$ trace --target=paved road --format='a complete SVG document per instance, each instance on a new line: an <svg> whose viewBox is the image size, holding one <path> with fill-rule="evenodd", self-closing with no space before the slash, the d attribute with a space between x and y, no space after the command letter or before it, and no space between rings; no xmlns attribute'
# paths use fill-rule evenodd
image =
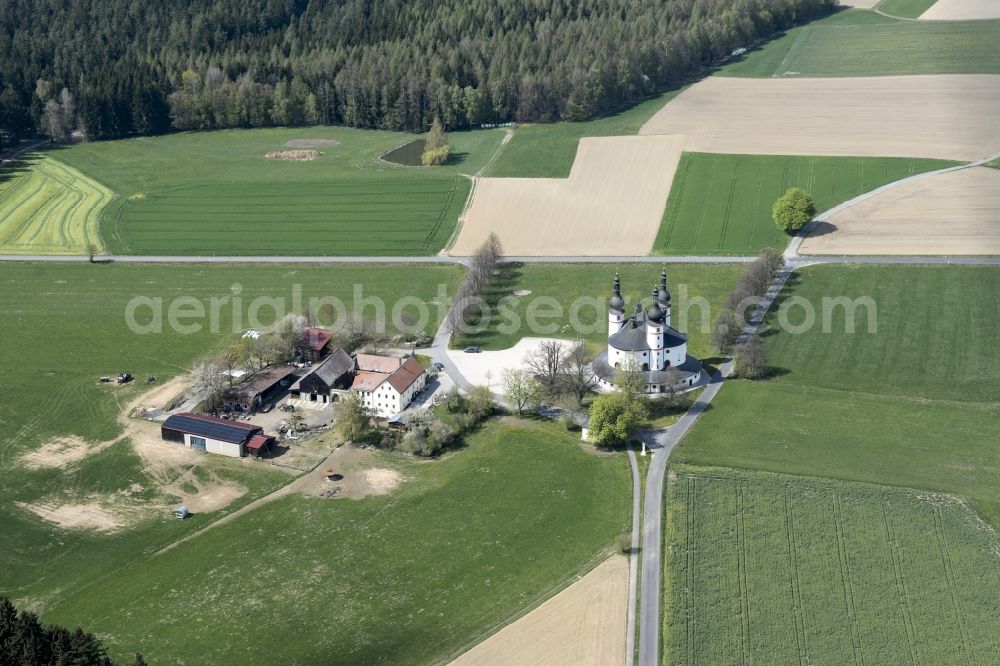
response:
<svg viewBox="0 0 1000 666"><path fill-rule="evenodd" d="M641 525L641 481L634 449L630 448L628 454L633 484L633 503L631 549L629 560L629 591L626 630L626 666L633 666L635 653L635 634L638 580L638 560L637 556L639 552Z"/></svg>
<svg viewBox="0 0 1000 666"><path fill-rule="evenodd" d="M102 255L97 258L99 262L128 263L191 264L406 264L468 265L470 257L444 255L399 257L391 256L226 256ZM756 257L748 256L690 256L509 256L504 259L509 262L553 264L595 263L600 264L644 263L653 264L701 263L706 264L745 264L753 261ZM90 262L89 255L0 255L0 261L15 262Z"/></svg>
<svg viewBox="0 0 1000 666"><path fill-rule="evenodd" d="M689 431L711 402L732 370L732 360L726 358L699 397L677 423L664 430L640 432L640 437L652 450L652 459L646 480L643 519L641 597L639 613L639 666L656 666L660 663L659 642L661 621L660 600L662 581L662 520L663 482L670 453ZM736 344L741 344L758 329L768 311L794 269L788 266L778 274L745 328Z"/></svg>

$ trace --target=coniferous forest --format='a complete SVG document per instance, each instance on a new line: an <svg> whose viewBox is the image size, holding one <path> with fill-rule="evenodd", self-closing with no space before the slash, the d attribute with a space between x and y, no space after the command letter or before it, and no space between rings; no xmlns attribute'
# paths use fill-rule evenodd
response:
<svg viewBox="0 0 1000 666"><path fill-rule="evenodd" d="M613 111L685 80L734 49L830 10L834 0L0 0L0 141L8 142L40 133L63 141L76 131L92 139L181 130L323 123L398 130L425 130L436 115L451 129L493 122L583 120Z"/></svg>

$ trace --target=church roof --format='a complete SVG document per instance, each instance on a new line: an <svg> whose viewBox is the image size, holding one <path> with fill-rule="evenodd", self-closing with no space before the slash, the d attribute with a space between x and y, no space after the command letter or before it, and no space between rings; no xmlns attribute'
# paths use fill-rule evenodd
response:
<svg viewBox="0 0 1000 666"><path fill-rule="evenodd" d="M621 351L645 351L650 349L647 339L645 326L641 323L633 327L633 318L625 322L625 326L609 338L609 346ZM687 342L687 336L671 327L664 327L664 348L671 348L676 347Z"/></svg>
<svg viewBox="0 0 1000 666"><path fill-rule="evenodd" d="M619 371L608 364L607 353L603 352L593 363L592 367L595 375L606 381L613 382ZM701 361L694 357L688 355L682 364L673 368L678 372L677 379L683 381L700 372L703 368ZM662 370L642 371L647 384L666 384L670 378L669 370Z"/></svg>

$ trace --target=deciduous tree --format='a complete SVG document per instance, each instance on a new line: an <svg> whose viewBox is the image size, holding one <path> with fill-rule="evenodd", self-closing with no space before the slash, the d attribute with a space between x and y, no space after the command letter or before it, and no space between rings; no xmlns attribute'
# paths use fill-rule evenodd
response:
<svg viewBox="0 0 1000 666"><path fill-rule="evenodd" d="M775 223L778 227L787 232L796 232L813 219L816 213L816 209L811 195L802 188L792 187L776 200L772 208L772 215Z"/></svg>

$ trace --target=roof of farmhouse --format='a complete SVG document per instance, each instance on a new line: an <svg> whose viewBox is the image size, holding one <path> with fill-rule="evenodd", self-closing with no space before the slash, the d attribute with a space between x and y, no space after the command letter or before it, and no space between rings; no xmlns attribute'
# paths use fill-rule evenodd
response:
<svg viewBox="0 0 1000 666"><path fill-rule="evenodd" d="M368 391L374 390L387 381L400 394L404 393L425 371L422 365L412 356L402 360L402 359L359 354L357 358L359 370L355 378L351 388L355 390ZM362 357L365 357L365 367L389 367L390 364L372 363L374 359L391 361L396 368L390 373L362 369Z"/></svg>
<svg viewBox="0 0 1000 666"><path fill-rule="evenodd" d="M329 342L332 336L331 332L321 328L311 327L305 329L295 343L295 347L301 349L309 349L313 351L321 351Z"/></svg>
<svg viewBox="0 0 1000 666"><path fill-rule="evenodd" d="M302 382L306 377L315 376L322 380L325 384L330 385L334 383L337 379L346 373L351 372L355 366L355 361L342 348L338 348L335 352L317 366L310 372L298 380L292 387L294 389L300 388Z"/></svg>
<svg viewBox="0 0 1000 666"><path fill-rule="evenodd" d="M276 366L265 369L233 387L230 392L246 395L255 395L266 391L289 376L296 372L296 368L292 366Z"/></svg>
<svg viewBox="0 0 1000 666"><path fill-rule="evenodd" d="M165 420L162 426L164 428L180 431L193 435L231 443L243 443L254 434L261 431L260 426L200 414L188 413L173 414Z"/></svg>

